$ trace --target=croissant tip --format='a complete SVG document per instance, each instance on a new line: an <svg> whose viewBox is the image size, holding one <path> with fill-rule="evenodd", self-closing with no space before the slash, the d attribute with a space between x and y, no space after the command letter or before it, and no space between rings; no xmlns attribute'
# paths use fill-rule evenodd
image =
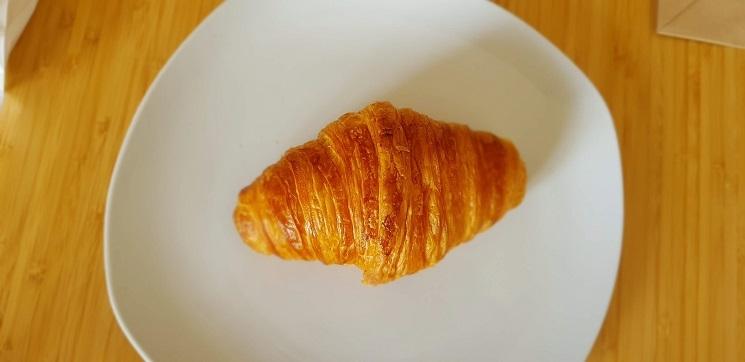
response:
<svg viewBox="0 0 745 362"><path fill-rule="evenodd" d="M510 145L514 153L514 157L516 164L516 169L514 173L514 188L511 196L511 200L512 208L514 208L521 204L524 198L526 192L527 184L527 171L526 166L524 162L521 158L515 146L510 141Z"/></svg>

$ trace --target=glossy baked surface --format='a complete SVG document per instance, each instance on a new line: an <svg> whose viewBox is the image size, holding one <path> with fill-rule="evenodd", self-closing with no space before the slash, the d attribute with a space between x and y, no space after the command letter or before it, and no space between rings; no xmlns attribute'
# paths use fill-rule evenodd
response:
<svg viewBox="0 0 745 362"><path fill-rule="evenodd" d="M266 169L258 179L241 191L234 217L236 225L244 241L256 251L289 259L318 260L326 264L356 264L364 273L363 282L371 284L385 283L435 264L450 250L493 224L505 213L519 204L525 192L526 176L525 167L512 143L485 132L476 132L463 125L439 122L410 109L398 110L388 102L377 102L358 112L346 114L323 129L315 140L287 151L280 161Z"/></svg>

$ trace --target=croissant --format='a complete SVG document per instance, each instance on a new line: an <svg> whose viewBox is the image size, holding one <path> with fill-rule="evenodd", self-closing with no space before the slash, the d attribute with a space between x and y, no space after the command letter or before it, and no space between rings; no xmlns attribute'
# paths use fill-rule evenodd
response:
<svg viewBox="0 0 745 362"><path fill-rule="evenodd" d="M348 113L326 126L313 141L287 151L279 162L267 168L252 184L241 190L234 214L235 225L243 240L255 251L288 259L317 260L325 264L353 264L363 271L363 283L372 285L389 282L435 264L456 246L473 238L475 234L488 228L523 200L526 184L525 167L514 145L489 133L472 131L466 126L435 121L410 109L397 109L388 102L377 102L356 113Z"/></svg>

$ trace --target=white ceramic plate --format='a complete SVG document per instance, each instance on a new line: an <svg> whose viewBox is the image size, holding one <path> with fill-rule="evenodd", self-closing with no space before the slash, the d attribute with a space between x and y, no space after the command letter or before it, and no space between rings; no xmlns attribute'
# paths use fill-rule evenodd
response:
<svg viewBox="0 0 745 362"><path fill-rule="evenodd" d="M616 137L611 117L597 91L576 67L537 33L501 8L482 0L430 0L426 2L393 0L297 1L256 0L226 2L195 32L169 63L143 101L121 151L110 190L105 223L105 254L108 286L113 309L126 335L145 358L156 360L349 361L420 360L433 361L482 360L576 361L585 358L601 325L615 279L622 232L622 182ZM314 138L323 125L374 100L388 100L444 120L457 121L513 139L525 158L531 182L523 204L488 231L455 250L435 267L380 287L364 287L356 267L329 267L316 263L288 262L255 253L241 243L230 218L238 191L289 148Z"/></svg>

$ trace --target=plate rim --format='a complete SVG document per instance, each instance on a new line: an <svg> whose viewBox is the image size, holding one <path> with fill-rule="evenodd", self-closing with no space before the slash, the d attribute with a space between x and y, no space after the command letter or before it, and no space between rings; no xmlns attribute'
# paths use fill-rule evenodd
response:
<svg viewBox="0 0 745 362"><path fill-rule="evenodd" d="M214 19L219 12L226 7L229 2L224 1L211 10L203 19L184 39L177 47L155 76L140 101L132 117L119 149L115 163L109 181L104 212L103 239L104 274L108 300L116 321L128 341L142 358L147 361L153 360L138 341L127 325L121 313L115 294L113 285L110 258L111 237L110 232L112 201L121 171L122 162L131 142L133 132L141 120L141 115L159 84L164 74L170 69L173 62L192 41L196 34L204 28L205 24Z"/></svg>

